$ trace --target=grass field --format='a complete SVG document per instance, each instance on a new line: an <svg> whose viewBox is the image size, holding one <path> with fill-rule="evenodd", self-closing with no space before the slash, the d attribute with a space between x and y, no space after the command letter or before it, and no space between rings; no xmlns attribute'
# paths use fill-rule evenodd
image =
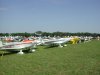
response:
<svg viewBox="0 0 100 75"><path fill-rule="evenodd" d="M38 47L34 53L27 53L23 55L13 54L14 53L10 54L8 53L3 56L0 56L0 75L100 75L100 41L94 40L89 42L78 44L73 45L69 43L67 47L59 48L60 47L49 48L45 48L42 46ZM2 53L1 51L0 53Z"/></svg>

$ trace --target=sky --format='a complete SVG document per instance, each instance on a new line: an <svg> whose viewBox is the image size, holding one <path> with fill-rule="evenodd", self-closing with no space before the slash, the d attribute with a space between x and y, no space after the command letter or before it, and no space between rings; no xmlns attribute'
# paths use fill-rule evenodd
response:
<svg viewBox="0 0 100 75"><path fill-rule="evenodd" d="M8 33L23 32L27 32L32 33L37 31L50 32L54 32L58 31L63 32L73 32L71 33L80 32L85 32L96 33L100 33L100 0L0 0L0 33Z"/></svg>

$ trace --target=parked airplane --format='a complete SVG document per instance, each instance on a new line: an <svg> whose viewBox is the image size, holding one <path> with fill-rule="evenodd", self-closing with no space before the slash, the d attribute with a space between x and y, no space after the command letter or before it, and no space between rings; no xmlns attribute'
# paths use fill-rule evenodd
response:
<svg viewBox="0 0 100 75"><path fill-rule="evenodd" d="M46 40L48 39L43 39L42 41L44 45L56 44L60 46L58 47L63 47L62 44L66 43L72 39L74 38L63 38L55 39L57 38L53 39L50 39ZM66 45L65 44L65 46L66 46Z"/></svg>
<svg viewBox="0 0 100 75"><path fill-rule="evenodd" d="M32 40L25 40L21 42L12 42L6 43L2 43L2 41L0 41L0 50L14 51L19 51L18 54L24 54L23 51L27 49L29 49L30 51L30 48L32 53L33 51L34 53L35 49L31 49L35 46L35 42Z"/></svg>

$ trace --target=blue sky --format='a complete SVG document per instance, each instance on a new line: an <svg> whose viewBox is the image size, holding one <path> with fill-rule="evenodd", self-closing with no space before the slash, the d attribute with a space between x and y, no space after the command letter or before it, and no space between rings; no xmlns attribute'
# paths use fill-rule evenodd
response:
<svg viewBox="0 0 100 75"><path fill-rule="evenodd" d="M0 32L6 32L10 33L15 32L34 32L39 31L54 32L58 31L65 32L87 32L96 33L100 33L100 0L0 0Z"/></svg>

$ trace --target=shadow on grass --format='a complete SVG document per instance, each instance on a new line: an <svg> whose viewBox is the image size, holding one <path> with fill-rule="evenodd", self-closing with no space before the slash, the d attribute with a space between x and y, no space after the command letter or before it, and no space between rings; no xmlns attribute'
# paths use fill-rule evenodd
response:
<svg viewBox="0 0 100 75"><path fill-rule="evenodd" d="M1 50L0 52L0 56L4 55L2 56L9 55L16 54L21 51L19 50L20 51L10 50L6 51L8 50ZM30 53L32 53L31 50L32 49L24 49L23 51L25 54ZM37 48L33 48L36 50L37 50Z"/></svg>
<svg viewBox="0 0 100 75"><path fill-rule="evenodd" d="M59 46L46 46L48 47L44 47L44 49L55 48Z"/></svg>
<svg viewBox="0 0 100 75"><path fill-rule="evenodd" d="M4 51L0 53L0 56L4 55L2 56L9 55L16 54L18 52L14 51L12 51L6 52L8 51Z"/></svg>

